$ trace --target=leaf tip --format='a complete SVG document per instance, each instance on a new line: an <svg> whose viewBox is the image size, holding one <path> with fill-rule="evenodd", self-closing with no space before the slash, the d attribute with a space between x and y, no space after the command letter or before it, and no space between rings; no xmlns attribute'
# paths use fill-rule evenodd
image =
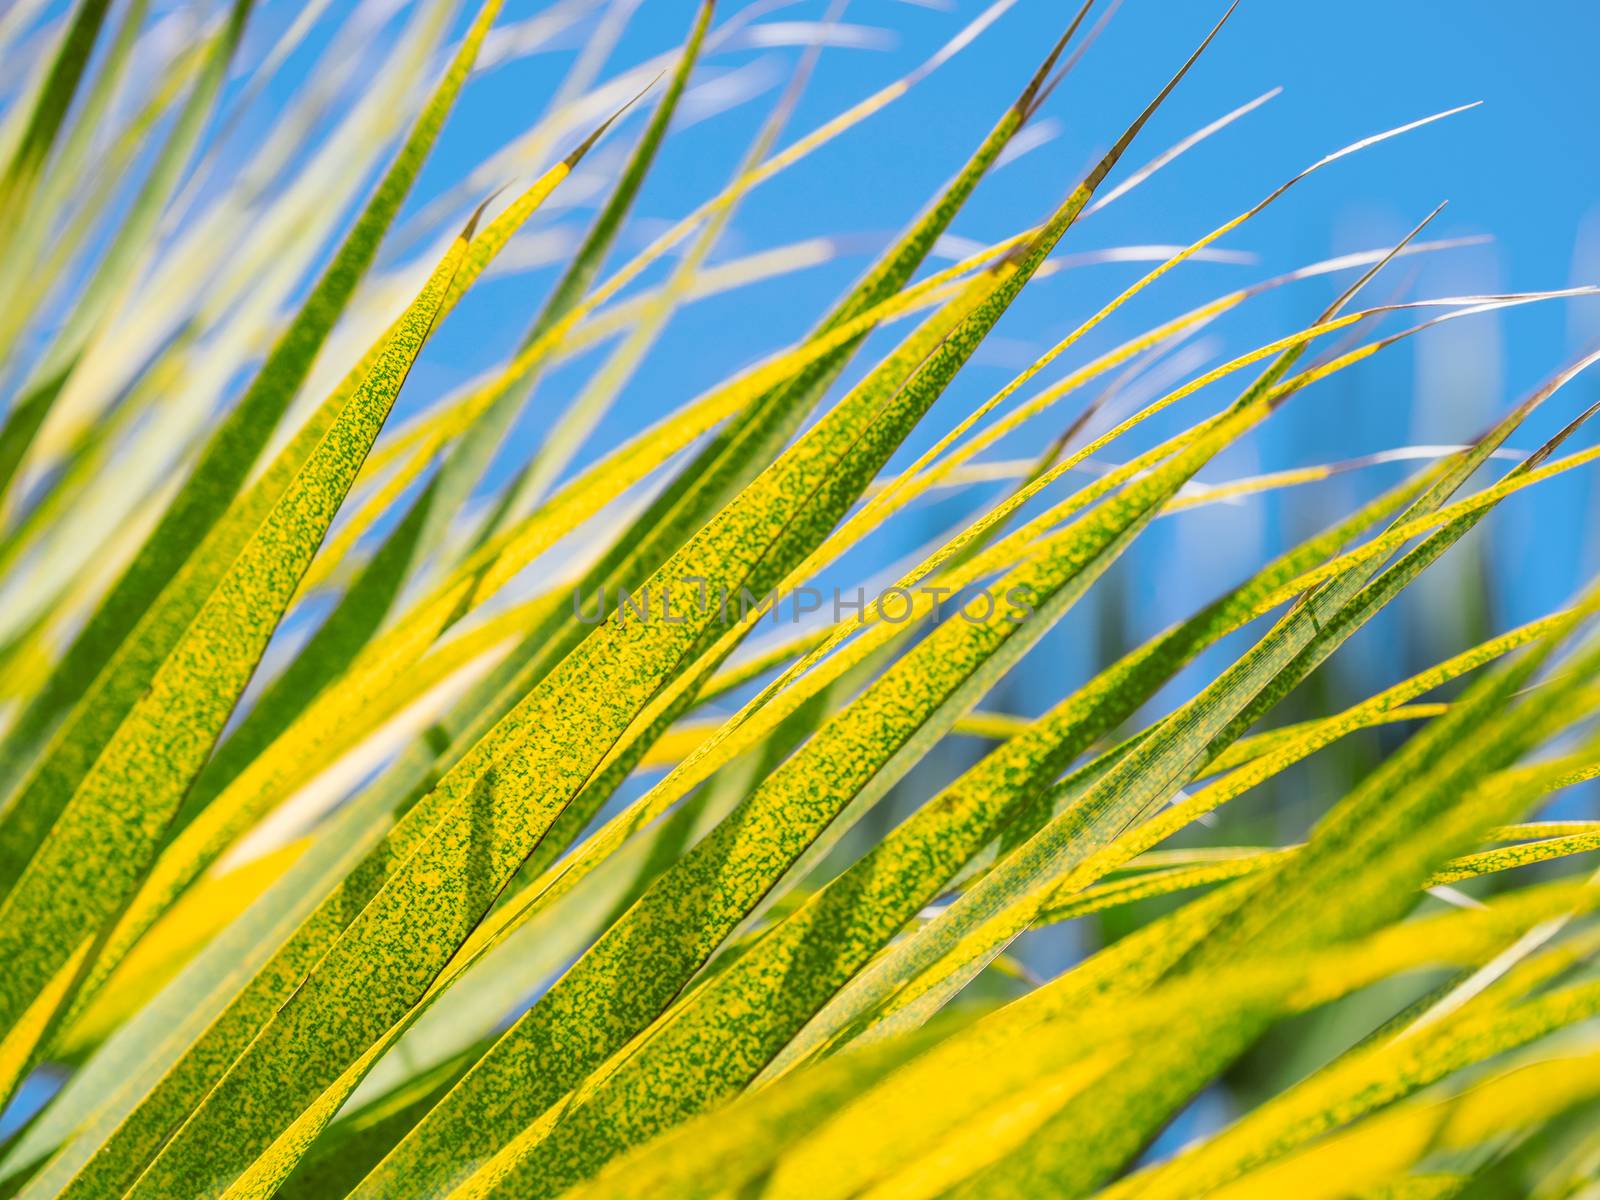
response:
<svg viewBox="0 0 1600 1200"><path fill-rule="evenodd" d="M596 128L576 147L563 159L563 163L569 170L577 165L616 121L655 87L666 74L666 70L662 70L641 90L621 106Z"/></svg>
<svg viewBox="0 0 1600 1200"><path fill-rule="evenodd" d="M1051 72L1094 4L1094 0L1084 0L1076 14L1033 75L1013 106L1021 121L1026 122L1034 115L1066 73L1066 68L1050 79Z"/></svg>

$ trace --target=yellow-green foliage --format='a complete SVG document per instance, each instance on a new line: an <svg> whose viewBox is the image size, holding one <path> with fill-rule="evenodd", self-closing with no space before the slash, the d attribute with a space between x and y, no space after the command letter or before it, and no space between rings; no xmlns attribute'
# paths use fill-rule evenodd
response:
<svg viewBox="0 0 1600 1200"><path fill-rule="evenodd" d="M424 0L325 156L302 155L322 100L296 96L260 154L272 191L245 174L215 197L193 189L253 12L238 0L151 81L133 70L149 6L83 1L43 16L52 50L0 122L0 349L9 382L0 441L0 581L9 600L0 646L0 1104L65 1081L0 1150L0 1188L23 1197L643 1197L1452 1197L1524 1147L1527 1186L1569 1196L1594 1164L1600 895L1579 856L1600 848L1596 825L1533 819L1549 796L1600 776L1594 586L1559 612L1490 638L1343 710L1285 724L1279 702L1506 499L1600 458L1600 448L1557 455L1588 411L1496 480L1481 480L1525 421L1600 355L1567 365L1464 449L1445 452L1026 719L977 707L1155 520L1187 507L1325 480L1344 463L1200 485L1197 476L1302 390L1441 323L1587 290L1358 304L1396 257L1450 249L1415 238L1236 289L1087 359L1029 398L1010 401L1116 311L1337 160L1452 114L1424 118L1336 151L1155 265L983 402L953 416L933 407L1085 215L1126 189L1105 186L1232 14L1164 78L1083 179L1033 225L937 272L925 261L1091 38L1093 0L1062 15L1062 32L948 184L804 336L692 396L655 377L661 417L575 471L566 468L678 307L815 261L802 247L715 268L705 264L743 196L921 87L1006 5L988 9L918 69L774 152L815 57L809 56L725 188L606 273L701 63L756 15L698 4L674 53L606 83L585 56L522 143L532 173L393 278L374 268L501 15L497 0L473 8L452 44L453 4ZM605 140L633 139L590 226L507 360L451 395L410 395L407 374L512 239ZM1099 437L1077 438L1100 399L1031 463L980 458L999 441L1272 289L1338 272L1346 286L1309 327L1263 331L1253 349L1177 384ZM1013 486L895 575L902 600L757 643L761 597L809 585L937 491L975 478ZM1381 725L1398 746L1291 845L1193 846L1190 826L1348 736ZM1303 1076L1182 1151L1142 1164L1140 1149L1259 1039L1303 1034L1316 1012L1343 1024ZM550 368L614 338L619 343L487 500L483 480ZM1050 980L1033 979L1009 949L1028 930L1098 914L1132 929ZM983 738L985 754L890 827L857 823L951 736ZM1188 429L1127 453L1155 415L1220 387L1234 391ZM1234 662L1165 713L1151 710L1170 682L1229 638ZM312 4L268 54L275 68L322 17ZM515 35L535 46L574 18L558 4ZM978 621L929 595L1004 597ZM1109 446L1124 462L1078 487L1070 474ZM571 578L544 570L575 542L588 552ZM93 264L62 291L49 279L87 249ZM899 450L933 423L932 446L902 467ZM107 178L144 165L125 206ZM0 26L0 53L15 53L25 19ZM645 594L650 620L621 606L618 591ZM646 273L682 247L663 283Z"/></svg>

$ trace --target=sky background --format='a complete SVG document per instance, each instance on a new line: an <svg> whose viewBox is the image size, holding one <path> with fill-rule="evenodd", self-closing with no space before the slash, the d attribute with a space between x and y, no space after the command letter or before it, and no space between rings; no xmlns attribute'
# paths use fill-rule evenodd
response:
<svg viewBox="0 0 1600 1200"><path fill-rule="evenodd" d="M1337 254L1390 245L1442 201L1427 238L1486 237L1484 244L1394 265L1368 291L1370 302L1600 282L1600 154L1592 139L1600 82L1590 60L1600 32L1600 7L1580 0L1520 4L1353 1L1335 6L1247 0L1138 140L1111 183L1206 123L1278 86L1280 94L1069 233L1060 253L1193 240L1321 156L1364 136L1473 100L1480 107L1351 157L1309 179L1220 245L1255 256L1256 265L1186 264L1135 301L1041 379L1041 385L1129 335L1229 289ZM712 262L807 239L834 238L832 262L682 309L578 458L578 466L645 422L805 332L961 164L1026 79L1076 7L1057 0L1017 0L983 35L892 105L746 198L712 255ZM1310 392L1205 473L1212 480L1471 436L1551 372L1600 340L1600 300L1560 302L1462 321L1400 346ZM1210 0L1126 0L1037 118L1030 151L989 175L951 232L976 245L1010 235L1046 214L1195 46L1225 6ZM761 0L753 31L705 57L691 98L611 258L613 266L725 184L802 52L784 31L828 12L828 0ZM582 14L544 50L479 72L463 97L379 262L423 261L427 233L448 231L492 188L528 177L476 172L484 159L539 119L609 6L594 0L508 0L498 25L576 9ZM1398 477L1399 466L1365 471L1277 498L1190 513L1152 532L1120 573L1142 602L1127 607L1132 637L1172 620L1276 548ZM1541 616L1600 565L1589 484L1575 477L1516 501L1473 537L1493 565L1488 603L1497 624ZM985 8L978 0L849 0L842 47L827 49L779 143L786 144L917 65ZM1147 268L1119 263L1068 270L1032 285L906 449L912 454ZM511 351L555 276L549 268L501 276L476 289L467 319L445 326L409 383L400 413L421 408ZM353 92L400 31L410 7L399 0L332 0L313 34L231 131L216 181L242 169L289 94L329 65L318 57L354 13L369 23L355 53L336 66ZM1209 365L1308 323L1348 275L1281 288L1207 330L1179 365ZM691 0L614 0L612 11L634 10L601 78L674 50L694 15ZM599 360L593 355L545 379L498 472L529 450ZM259 61L301 9L282 0L262 0L252 17L240 62ZM1600 393L1581 379L1514 441L1529 448ZM613 173L644 120L642 104L590 160L590 175ZM603 192L598 179L590 196L529 233L579 238ZM1218 391L1187 402L1147 433L1168 434L1224 400ZM154 3L174 24L219 4ZM1056 431L1047 422L1003 451L1024 455ZM929 537L973 497L925 513ZM736 102L708 116L706 98L721 92ZM720 0L719 23L749 6Z"/></svg>
<svg viewBox="0 0 1600 1200"><path fill-rule="evenodd" d="M1103 344L1239 284L1339 253L1389 244L1443 200L1450 203L1427 237L1488 236L1491 243L1402 265L1374 285L1373 299L1551 287L1600 279L1600 157L1591 138L1600 85L1585 61L1600 31L1600 8L1572 1L1508 8L1491 3L1295 5L1247 0L1128 155L1131 167L1200 126L1277 85L1285 91L1068 235L1062 252L1190 240L1244 208L1303 165L1355 139L1457 104L1481 99L1481 107L1345 160L1307 181L1222 245L1258 255L1260 267L1197 265L1177 271L1117 319ZM1060 30L1067 5L1021 0L966 50L882 113L748 198L719 247L718 259L815 236L838 237L845 251L834 263L689 309L678 317L590 450L736 365L769 352L805 328L966 157ZM1600 335L1600 303L1586 300L1466 321L1399 348L1297 403L1247 450L1246 469L1273 469L1422 442L1461 440ZM1223 6L1186 0L1128 0L1040 116L1052 138L990 177L957 221L955 234L992 242L1043 216L1201 38ZM983 7L967 0L942 5L853 0L844 17L873 48L828 50L788 129L787 142L914 66ZM1144 269L1119 265L1065 272L1030 289L941 411L992 389ZM722 184L776 96L771 89L674 137L640 200L629 242L636 247ZM1496 529L1537 524L1540 539L1507 538L1510 572L1498 575L1510 619L1532 615L1575 584L1593 555L1582 486L1497 517ZM560 77L561 54L520 61L477 81L429 167L418 201L444 188L541 107ZM473 328L441 346L430 366L442 375L470 365L497 338L515 339L549 274L506 281ZM1336 287L1320 280L1271 295L1216 333L1223 357L1307 321ZM644 0L610 63L620 68L669 48L681 35L692 5ZM798 50L717 53L701 71L780 82ZM1193 518L1248 539L1273 532L1246 512ZM794 4L768 20L817 18L826 6ZM1550 413L1569 416L1592 389L1580 383ZM1382 473L1368 472L1350 486L1375 486ZM536 9L510 4L508 19Z"/></svg>

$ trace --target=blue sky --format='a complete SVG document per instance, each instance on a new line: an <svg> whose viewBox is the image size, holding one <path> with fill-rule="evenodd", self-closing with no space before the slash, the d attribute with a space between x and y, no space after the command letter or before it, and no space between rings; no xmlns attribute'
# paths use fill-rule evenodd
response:
<svg viewBox="0 0 1600 1200"><path fill-rule="evenodd" d="M1329 255L1391 243L1442 201L1450 202L1429 237L1489 236L1490 243L1394 268L1373 288L1372 299L1561 287L1600 278L1600 156L1591 139L1600 81L1587 62L1600 31L1600 7L1574 1L1527 5L1352 2L1334 6L1247 1L1129 154L1128 165L1141 163L1189 132L1276 85L1281 94L1070 234L1063 251L1192 239L1240 211L1302 166L1358 138L1470 100L1481 107L1344 160L1306 182L1224 244L1259 256L1260 266L1186 266L1109 324L1107 338L1127 334L1219 292ZM883 113L748 198L718 252L722 257L817 235L837 235L859 251L821 268L683 312L600 433L595 448L804 329L964 159L1064 24L1068 5L1021 0L973 45ZM1561 303L1457 323L1312 391L1209 474L1216 479L1468 436L1600 335L1600 301ZM1128 0L1041 115L1056 136L988 179L954 228L963 237L992 241L1041 217L1203 36L1223 5L1179 0ZM1155 530L1127 567L1130 586L1150 599L1134 607L1135 634L1186 611L1275 547L1397 476L1389 467L1308 489L1286 500L1197 513ZM1509 508L1479 537L1495 565L1495 623L1528 619L1556 605L1597 563L1590 487L1574 479ZM876 48L829 50L788 130L800 134L912 67L982 9L975 0L938 4L853 0L844 19L885 34ZM1016 368L1138 275L1139 267L1105 266L1064 273L1032 287L934 415L933 427L1002 384ZM640 200L634 245L721 186L772 101L772 91L677 136ZM475 85L430 168L423 196L461 174L469 151L510 133L555 87L564 60L549 55L496 71ZM1325 280L1277 293L1217 329L1213 352L1224 357L1308 322L1335 287ZM542 286L536 276L503 286L470 340L443 343L433 369L447 376L480 352L483 337L514 337ZM616 69L663 50L679 39L692 5L645 0L610 63ZM1600 393L1583 379L1515 442L1529 447ZM1460 583L1419 589L1410 619L1426 632ZM781 76L797 51L720 53L703 66L708 75L765 57ZM786 7L783 19L819 18L821 3ZM549 382L552 402L572 383Z"/></svg>

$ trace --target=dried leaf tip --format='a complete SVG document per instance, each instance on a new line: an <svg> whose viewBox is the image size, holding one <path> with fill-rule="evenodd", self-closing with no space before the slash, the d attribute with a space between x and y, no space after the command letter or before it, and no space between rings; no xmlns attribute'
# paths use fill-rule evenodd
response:
<svg viewBox="0 0 1600 1200"><path fill-rule="evenodd" d="M459 237L461 241L470 243L475 237L478 226L488 208L499 195L506 190L508 185L502 184L485 197L474 210L467 220Z"/></svg>
<svg viewBox="0 0 1600 1200"><path fill-rule="evenodd" d="M1121 6L1124 0L1112 0L1109 5L1073 52L1043 87L1032 103L1027 115L1031 115L1038 110L1072 70L1107 27Z"/></svg>
<svg viewBox="0 0 1600 1200"><path fill-rule="evenodd" d="M1322 324L1335 318L1376 275L1405 250L1439 214L1447 205L1449 201L1442 201L1385 254L1339 295L1322 313L1317 323Z"/></svg>
<svg viewBox="0 0 1600 1200"><path fill-rule="evenodd" d="M1152 117L1204 53L1238 7L1240 0L1233 1L1205 37L1159 92L1145 107L1119 138L1117 142L1090 173L1084 183L1092 194Z"/></svg>
<svg viewBox="0 0 1600 1200"><path fill-rule="evenodd" d="M1030 80L1013 107L1024 123L1031 118L1054 86L1054 80L1046 88L1046 81L1058 60L1093 6L1095 0L1085 0L1075 16Z"/></svg>
<svg viewBox="0 0 1600 1200"><path fill-rule="evenodd" d="M1535 409L1580 374L1600 360L1600 349L1596 349L1563 368L1518 406L1511 419L1519 423ZM1518 473L1534 469L1549 459L1560 446L1600 411L1600 400L1581 412L1524 461L1518 469ZM1486 441L1497 431L1495 426L1480 436L1478 443Z"/></svg>
<svg viewBox="0 0 1600 1200"><path fill-rule="evenodd" d="M563 164L569 169L575 167L587 153L619 118L655 87L666 74L664 69L656 75L643 89L625 103L595 129L572 151L563 159Z"/></svg>

